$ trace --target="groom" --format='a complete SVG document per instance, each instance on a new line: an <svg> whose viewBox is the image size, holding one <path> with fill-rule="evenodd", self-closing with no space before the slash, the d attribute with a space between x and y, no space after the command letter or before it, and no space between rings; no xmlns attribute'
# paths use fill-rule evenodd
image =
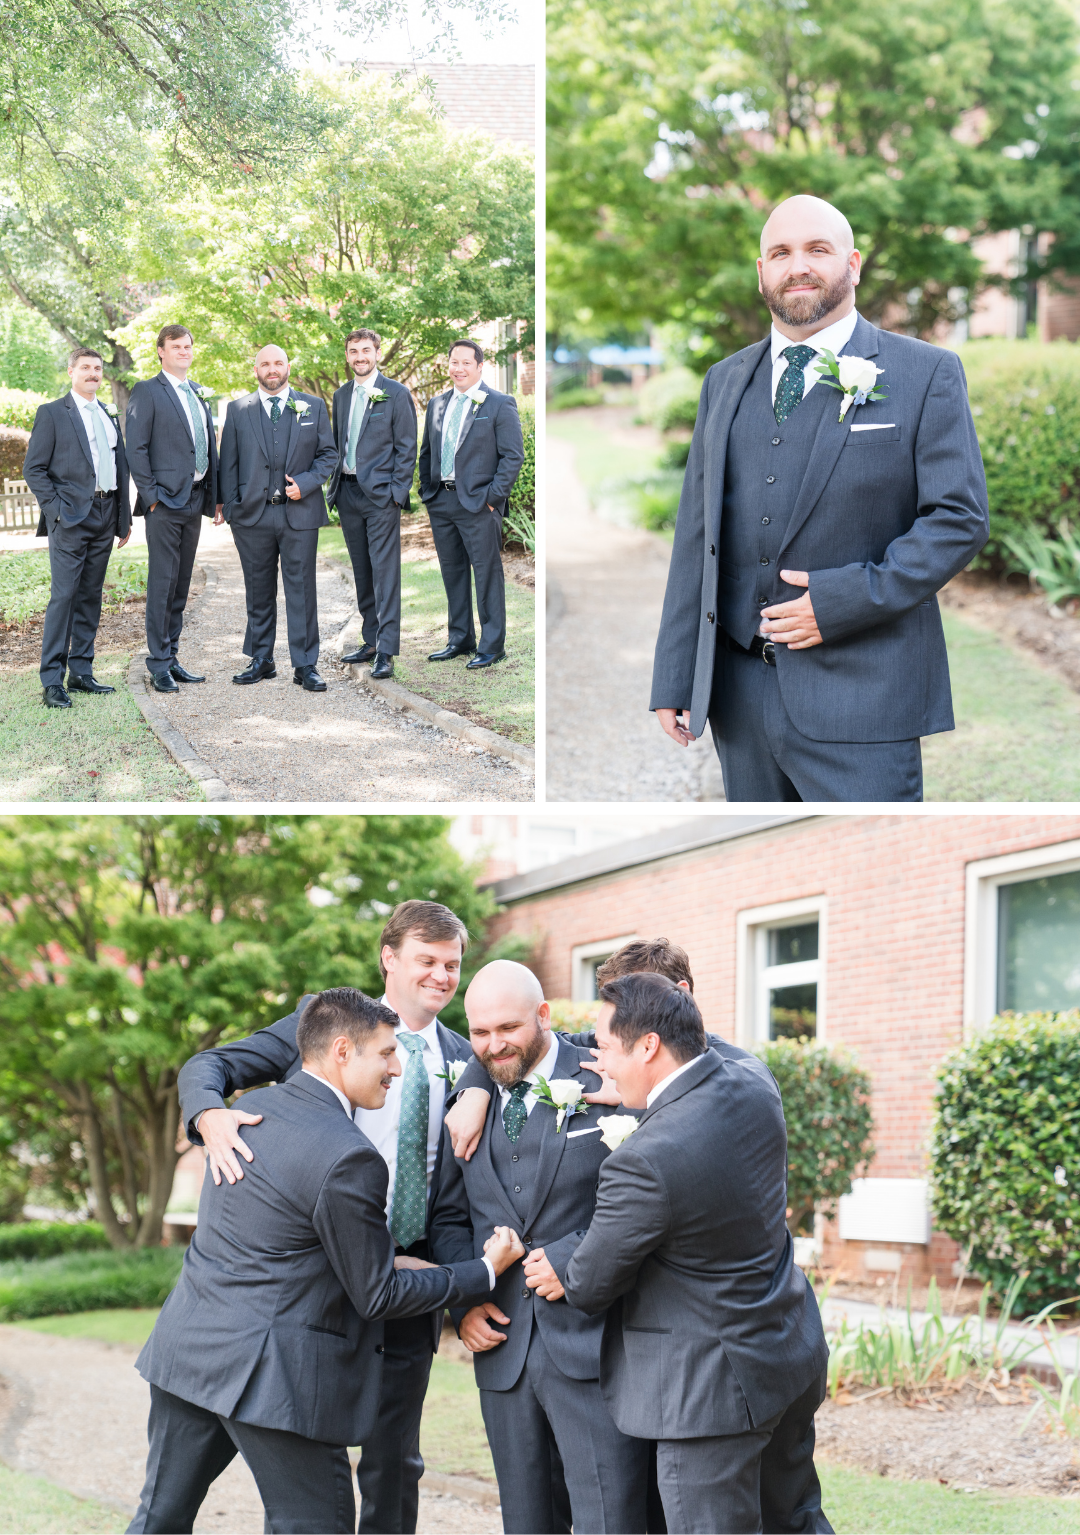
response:
<svg viewBox="0 0 1080 1535"><path fill-rule="evenodd" d="M778 205L762 230L758 285L774 318L770 337L718 363L706 375L682 493L654 666L651 706L667 734L684 747L710 725L729 801L922 801L921 736L953 729L948 663L935 593L976 556L989 535L986 486L962 368L954 352L871 326L854 309L861 260L844 214L817 198L798 195ZM867 361L883 398L850 405L840 421L841 394L823 381L817 367L825 353Z"/></svg>

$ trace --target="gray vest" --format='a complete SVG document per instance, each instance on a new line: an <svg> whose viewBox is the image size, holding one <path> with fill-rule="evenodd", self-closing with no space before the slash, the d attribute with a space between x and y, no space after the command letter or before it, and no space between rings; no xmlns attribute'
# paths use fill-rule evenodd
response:
<svg viewBox="0 0 1080 1535"><path fill-rule="evenodd" d="M276 423L272 423L261 401L257 406L270 463L270 469L267 494L268 501L275 496L285 498L285 469L293 420L295 413L286 405Z"/></svg>
<svg viewBox="0 0 1080 1535"><path fill-rule="evenodd" d="M720 541L719 626L747 649L760 624L761 607L799 595L780 581L778 558L823 413L829 408L839 412L840 394L819 382L779 427L772 410L772 351L767 347L734 415L728 438Z"/></svg>
<svg viewBox="0 0 1080 1535"><path fill-rule="evenodd" d="M512 1205L523 1221L528 1217L532 1198L535 1191L541 1144L545 1125L551 1131L552 1115L535 1104L516 1143L511 1142L504 1131L501 1100L496 1110L497 1119L491 1130L490 1147L495 1172Z"/></svg>

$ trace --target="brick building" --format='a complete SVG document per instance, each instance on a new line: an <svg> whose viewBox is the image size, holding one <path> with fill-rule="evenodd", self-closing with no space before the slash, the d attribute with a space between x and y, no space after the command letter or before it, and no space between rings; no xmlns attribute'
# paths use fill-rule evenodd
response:
<svg viewBox="0 0 1080 1535"><path fill-rule="evenodd" d="M494 932L527 934L535 943L534 964L548 998L594 998L596 965L629 937L665 935L688 950L706 1026L747 1048L778 1034L808 1034L853 1051L873 1079L876 1155L868 1174L842 1204L838 1221L818 1226L825 1257L855 1277L879 1273L952 1276L956 1245L930 1230L925 1179L935 1068L945 1054L988 1023L996 1011L1080 1006L1080 815L976 814L702 816L643 838L613 844L489 884L502 907Z"/></svg>

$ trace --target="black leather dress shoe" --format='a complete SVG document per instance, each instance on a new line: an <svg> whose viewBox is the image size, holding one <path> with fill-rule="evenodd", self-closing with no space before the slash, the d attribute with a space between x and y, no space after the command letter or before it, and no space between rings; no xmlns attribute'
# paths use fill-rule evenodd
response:
<svg viewBox="0 0 1080 1535"><path fill-rule="evenodd" d="M182 683L201 683L206 681L206 676L193 674L188 671L178 662L174 661L170 668L170 673L175 680Z"/></svg>
<svg viewBox="0 0 1080 1535"><path fill-rule="evenodd" d="M465 669L469 670L486 668L506 658L505 652L493 653L486 653L478 652L467 664Z"/></svg>
<svg viewBox="0 0 1080 1535"><path fill-rule="evenodd" d="M161 673L150 673L152 687L156 691L164 693L179 693L179 688L176 682L168 671Z"/></svg>
<svg viewBox="0 0 1080 1535"><path fill-rule="evenodd" d="M67 685L68 691L83 691L93 694L107 694L115 692L115 687L98 683L91 674L77 674L69 670Z"/></svg>
<svg viewBox="0 0 1080 1535"><path fill-rule="evenodd" d="M276 677L276 667L273 658L266 659L253 658L247 668L232 677L233 683L240 685L251 684L263 679Z"/></svg>
<svg viewBox="0 0 1080 1535"><path fill-rule="evenodd" d="M441 661L455 658L462 655L472 655L476 649L475 644L469 645L456 645L448 644L445 648L428 656L428 661Z"/></svg>
<svg viewBox="0 0 1080 1535"><path fill-rule="evenodd" d="M314 664L294 669L294 682L302 686L306 691L327 691L327 685L318 673Z"/></svg>
<svg viewBox="0 0 1080 1535"><path fill-rule="evenodd" d="M394 661L392 655L384 653L376 653L375 662L371 670L371 676L375 679L380 680L392 678L394 672Z"/></svg>
<svg viewBox="0 0 1080 1535"><path fill-rule="evenodd" d="M53 708L72 708L71 700L61 684L43 686L43 699L45 706Z"/></svg>
<svg viewBox="0 0 1080 1535"><path fill-rule="evenodd" d="M357 650L341 656L342 664L358 664L370 661L376 658L377 652L375 645L371 644L364 644Z"/></svg>

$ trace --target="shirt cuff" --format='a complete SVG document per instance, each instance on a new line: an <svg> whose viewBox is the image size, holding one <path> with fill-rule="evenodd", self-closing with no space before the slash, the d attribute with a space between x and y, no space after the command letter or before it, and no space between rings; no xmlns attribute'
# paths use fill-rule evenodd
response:
<svg viewBox="0 0 1080 1535"><path fill-rule="evenodd" d="M489 1289L494 1290L496 1282L496 1277L492 1262L486 1255L482 1255L482 1260L487 1270L489 1277Z"/></svg>

